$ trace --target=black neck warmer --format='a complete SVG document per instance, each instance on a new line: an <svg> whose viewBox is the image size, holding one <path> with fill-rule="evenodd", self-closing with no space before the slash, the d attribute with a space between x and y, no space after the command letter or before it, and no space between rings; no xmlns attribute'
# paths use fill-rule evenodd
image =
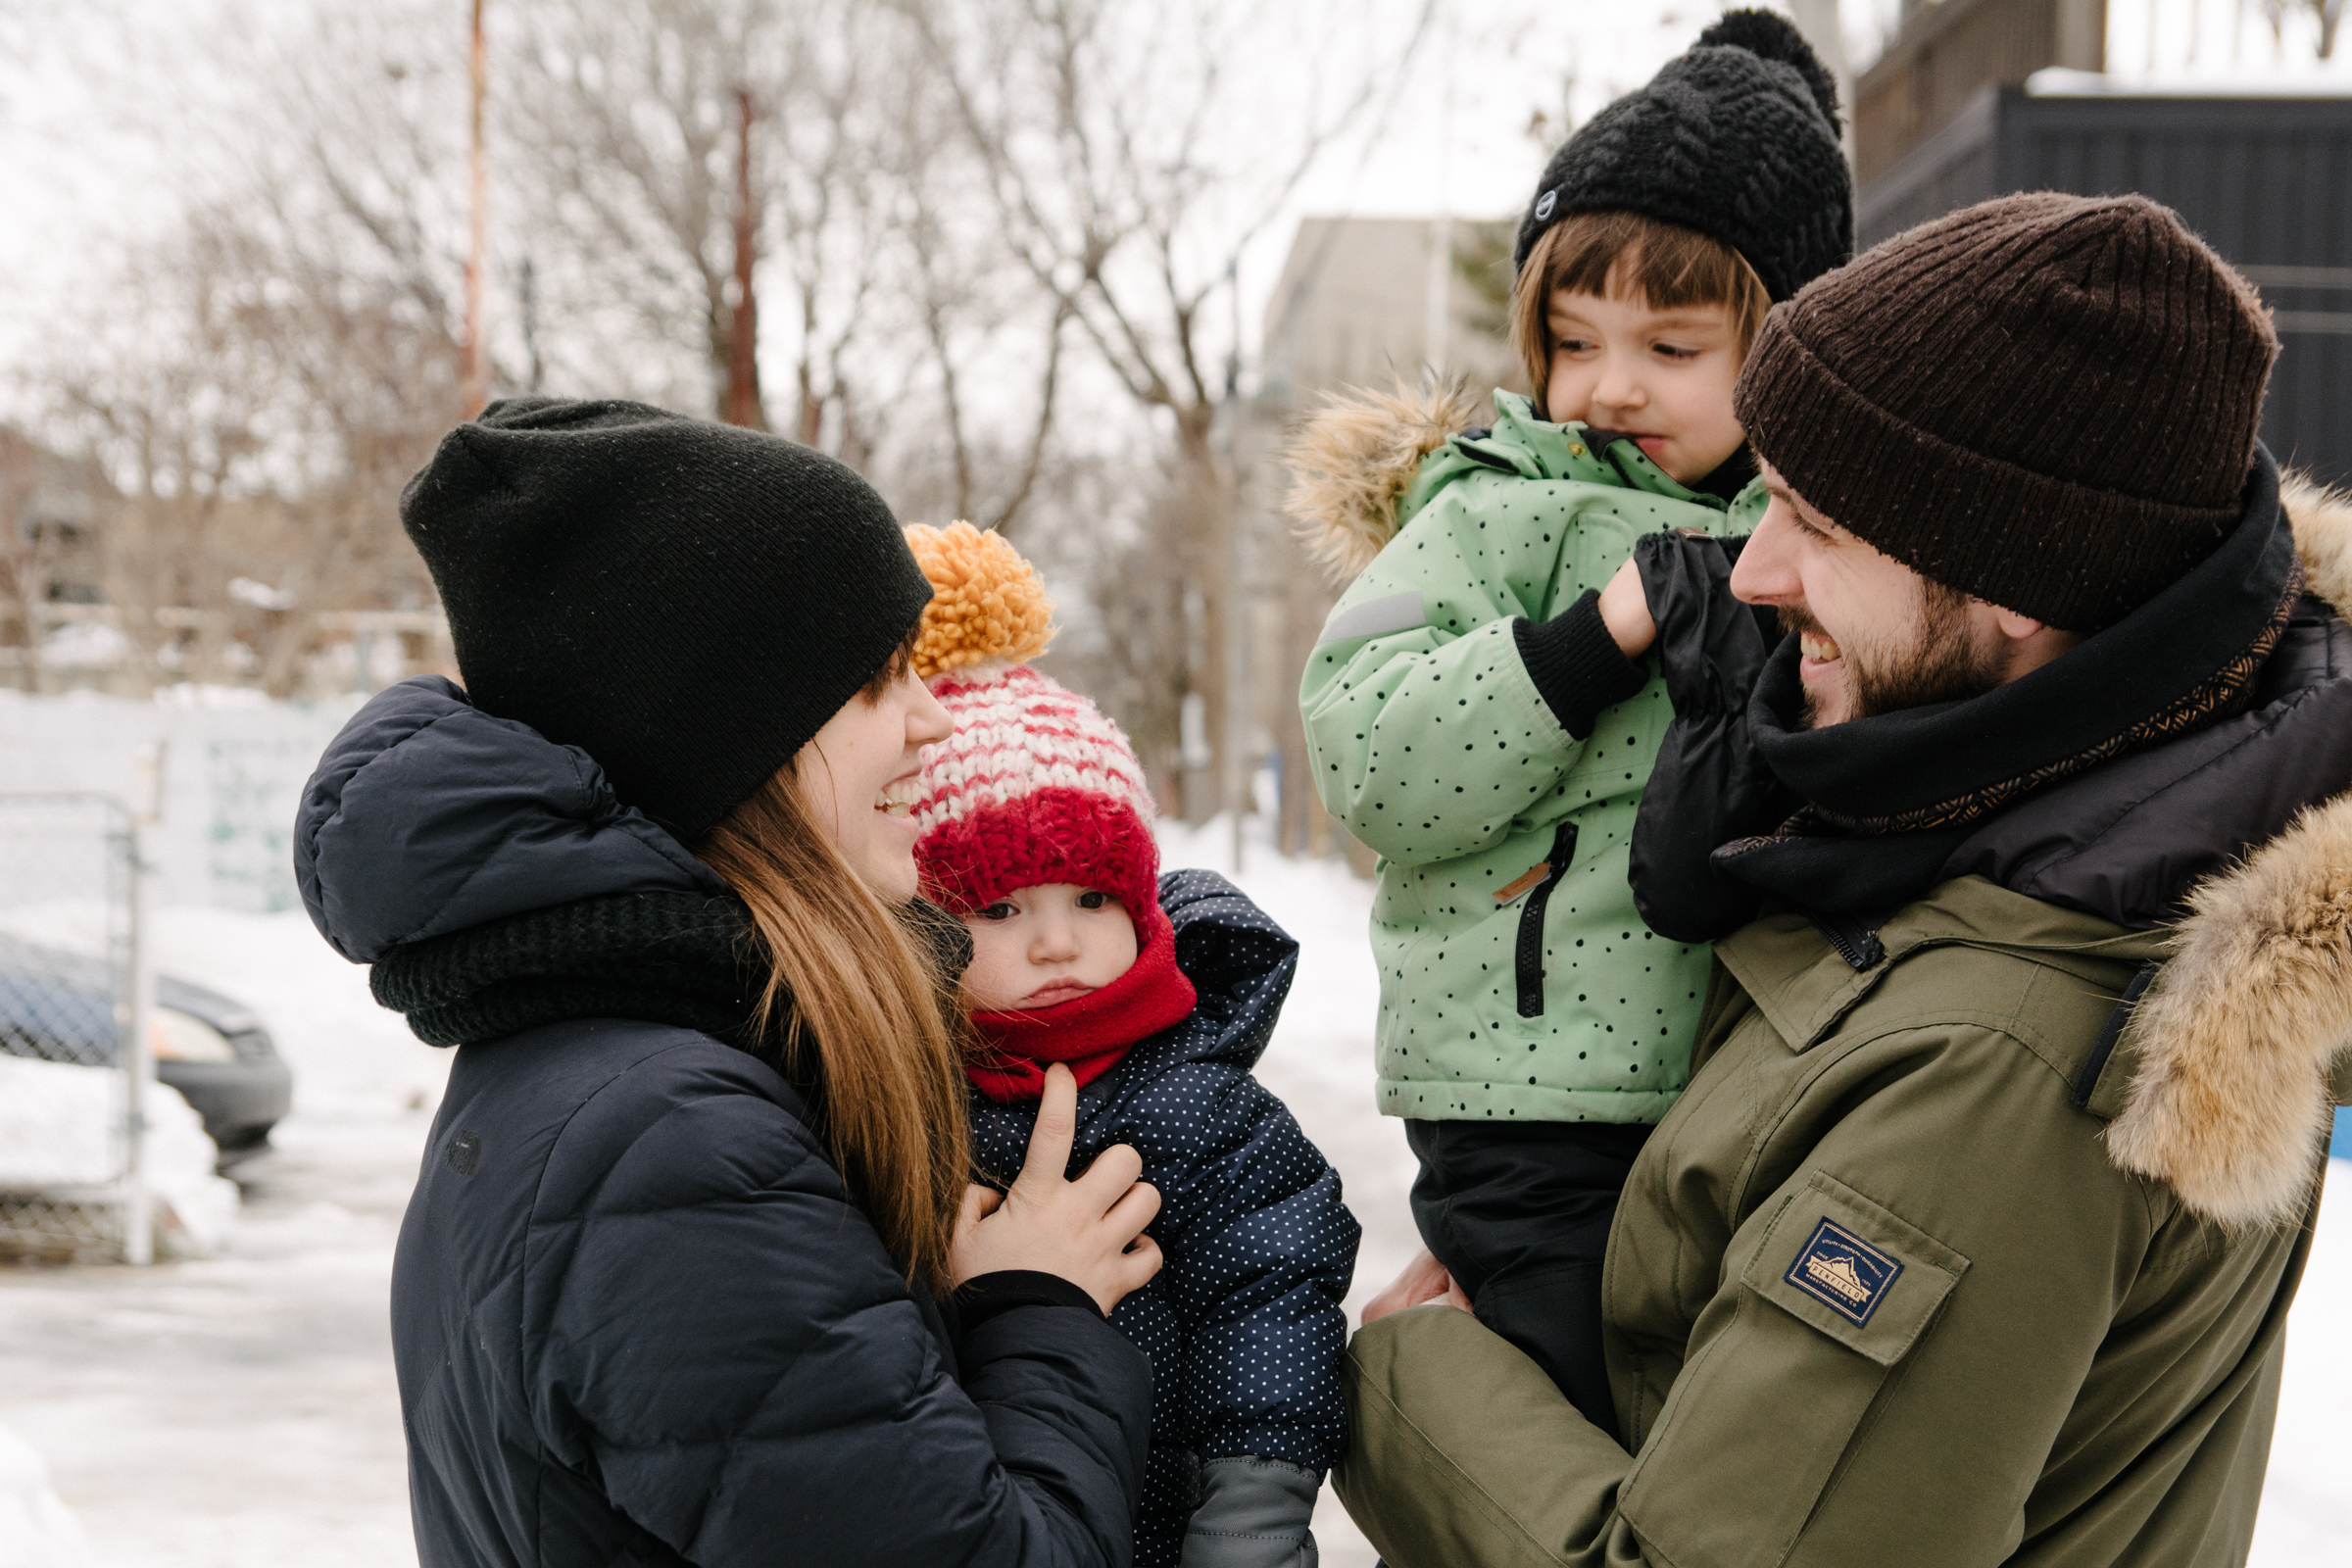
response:
<svg viewBox="0 0 2352 1568"><path fill-rule="evenodd" d="M1946 861L1992 820L2032 794L2115 759L2170 743L2213 725L2246 705L2301 596L2301 574L2291 535L2278 505L2277 466L2260 451L2239 523L2208 559L2123 620L2029 674L1977 698L1804 730L1796 639L1788 637L1768 661L1746 713L1752 741L1773 775L1805 804L1774 833L1725 843L1711 855L1718 873L1815 912L1848 914L1886 912L1922 895L1947 875Z"/></svg>
<svg viewBox="0 0 2352 1568"><path fill-rule="evenodd" d="M760 1058L808 1093L814 1085L781 1060L781 1041L792 999L785 997L762 1038L751 1038L748 1019L766 975L767 951L746 906L735 899L681 892L615 895L536 910L394 949L373 965L370 987L380 1004L406 1014L413 1032L435 1047L487 1042L542 1025L581 1018L612 1017L671 1024L708 1033ZM951 983L971 960L970 937L960 920L918 898L900 911Z"/></svg>
<svg viewBox="0 0 2352 1568"><path fill-rule="evenodd" d="M614 895L528 912L392 950L373 965L370 986L379 1004L407 1014L412 1030L428 1045L443 1046L492 1040L550 1023L588 1017L617 1017L680 1025L738 1044L760 985L763 950L746 907L737 900L683 892Z"/></svg>

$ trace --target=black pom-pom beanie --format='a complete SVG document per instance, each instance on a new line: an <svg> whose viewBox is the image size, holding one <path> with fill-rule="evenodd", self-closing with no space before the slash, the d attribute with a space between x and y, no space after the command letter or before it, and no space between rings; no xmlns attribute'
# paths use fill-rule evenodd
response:
<svg viewBox="0 0 2352 1568"><path fill-rule="evenodd" d="M1788 298L1812 278L1848 261L1853 249L1852 181L1840 145L1835 82L1790 22L1773 13L1744 10L1728 13L1703 31L1693 48L1665 66L1647 85L1611 103L1566 141L1549 162L1516 235L1513 266L1521 268L1542 233L1573 213L1626 211L1703 233L1732 247L1750 264L1775 303Z"/></svg>
<svg viewBox="0 0 2352 1568"><path fill-rule="evenodd" d="M775 772L890 659L919 617L932 592L886 503L847 466L789 441L632 402L504 399L451 431L400 498L403 526L428 565L448 614L464 685L476 707L584 750L603 766L618 796L690 842Z"/></svg>

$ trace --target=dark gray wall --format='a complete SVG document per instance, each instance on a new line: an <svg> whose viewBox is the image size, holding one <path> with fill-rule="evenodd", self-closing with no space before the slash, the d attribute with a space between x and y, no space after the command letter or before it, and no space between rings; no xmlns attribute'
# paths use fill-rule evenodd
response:
<svg viewBox="0 0 2352 1568"><path fill-rule="evenodd" d="M2254 281L2275 313L2282 347L2265 413L2263 439L2280 459L2338 485L2352 484L2352 98L2030 97L2017 88L1987 89L1949 123L1859 193L1857 234L1864 246L1955 208L2014 190L2058 189L2092 195L2139 192L2168 205Z"/></svg>

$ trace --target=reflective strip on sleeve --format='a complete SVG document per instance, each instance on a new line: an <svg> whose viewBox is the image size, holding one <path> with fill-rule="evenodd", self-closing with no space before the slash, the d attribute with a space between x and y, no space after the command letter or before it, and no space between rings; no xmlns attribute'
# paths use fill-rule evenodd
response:
<svg viewBox="0 0 2352 1568"><path fill-rule="evenodd" d="M1359 604L1333 615L1323 628L1317 646L1337 641L1375 637L1425 626L1426 622L1421 594L1417 591L1407 591Z"/></svg>

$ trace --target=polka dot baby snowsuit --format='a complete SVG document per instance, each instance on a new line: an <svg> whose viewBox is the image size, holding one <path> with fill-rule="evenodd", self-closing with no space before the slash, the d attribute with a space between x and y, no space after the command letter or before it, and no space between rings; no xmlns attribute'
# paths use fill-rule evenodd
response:
<svg viewBox="0 0 2352 1568"><path fill-rule="evenodd" d="M1203 1493L1203 1467L1248 1454L1321 1474L1339 1458L1346 1429L1339 1375L1347 1329L1341 1304L1349 1285L1361 1228L1343 1202L1340 1179L1280 1102L1251 1077L1293 979L1298 946L1226 880L1210 872L1178 869L1159 878L1160 903L1175 927L1178 962L1198 991L1198 1006L1187 1019L1135 1045L1114 1069L1080 1091L1073 1172L1118 1142L1136 1147L1163 1206L1150 1229L1167 1259L1152 1283L1122 1300L1110 1320L1152 1358L1153 1414L1136 1560L1147 1567L1177 1562L1188 1520ZM972 1094L974 1156L983 1169L1008 1178L1022 1165L1037 1103L1000 1103Z"/></svg>

